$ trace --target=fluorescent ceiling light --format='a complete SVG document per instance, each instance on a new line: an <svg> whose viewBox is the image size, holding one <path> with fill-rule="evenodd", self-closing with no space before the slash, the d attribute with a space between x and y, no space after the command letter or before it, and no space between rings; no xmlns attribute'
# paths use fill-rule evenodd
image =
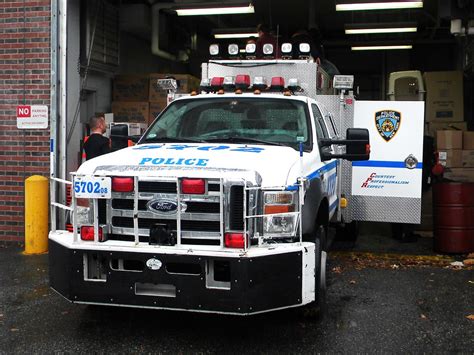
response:
<svg viewBox="0 0 474 355"><path fill-rule="evenodd" d="M244 32L242 33L215 33L214 35L215 39L228 39L241 38L258 37L258 33L256 32Z"/></svg>
<svg viewBox="0 0 474 355"><path fill-rule="evenodd" d="M393 27L389 28L357 28L359 29L353 28L346 28L345 30L345 34L365 34L386 33L402 33L417 32L417 27Z"/></svg>
<svg viewBox="0 0 474 355"><path fill-rule="evenodd" d="M249 4L244 6L234 6L212 7L206 7L186 8L176 9L177 15L180 16L186 16L209 15L214 15L237 14L244 14L255 13L253 4Z"/></svg>
<svg viewBox="0 0 474 355"><path fill-rule="evenodd" d="M423 1L399 1L397 2L393 1L391 2L374 2L356 3L336 4L336 11L348 11L371 10L381 10L396 9L419 8L423 8Z"/></svg>
<svg viewBox="0 0 474 355"><path fill-rule="evenodd" d="M412 45L385 45L383 46L353 46L352 45L351 50L357 51L372 50L388 50L407 49L412 49Z"/></svg>

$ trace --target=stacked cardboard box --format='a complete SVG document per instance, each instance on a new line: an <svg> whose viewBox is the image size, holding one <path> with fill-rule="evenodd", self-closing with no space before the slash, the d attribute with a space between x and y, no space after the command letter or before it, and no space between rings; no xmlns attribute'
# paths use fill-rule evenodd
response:
<svg viewBox="0 0 474 355"><path fill-rule="evenodd" d="M438 130L447 130L451 129L463 131L467 131L467 125L464 121L463 83L463 75L461 71L444 71L440 72L428 72L424 73L424 79L426 87L425 127L425 134L435 137Z"/></svg>
<svg viewBox="0 0 474 355"><path fill-rule="evenodd" d="M113 94L112 111L114 115L114 122L120 122L147 123L149 115L149 106L148 102L149 90L149 80L147 75L120 75L115 77L113 85Z"/></svg>
<svg viewBox="0 0 474 355"><path fill-rule="evenodd" d="M173 78L177 80L178 87L177 93L188 93L199 88L199 79L193 76L185 74L166 74L155 73L147 75L120 75L115 77L113 87L113 97L112 110L115 122L129 122L150 124L167 105L167 92L157 86L157 79Z"/></svg>
<svg viewBox="0 0 474 355"><path fill-rule="evenodd" d="M151 124L157 116L167 105L167 92L159 87L157 83L158 79L173 78L177 81L178 86L177 91L178 94L184 94L189 93L193 90L198 90L200 82L198 78L187 74L168 74L154 73L149 75L149 98L148 100L150 104L148 123Z"/></svg>
<svg viewBox="0 0 474 355"><path fill-rule="evenodd" d="M437 141L440 163L446 167L444 177L450 180L465 182L474 182L474 132L468 131L463 132L459 131L446 130L437 132Z"/></svg>

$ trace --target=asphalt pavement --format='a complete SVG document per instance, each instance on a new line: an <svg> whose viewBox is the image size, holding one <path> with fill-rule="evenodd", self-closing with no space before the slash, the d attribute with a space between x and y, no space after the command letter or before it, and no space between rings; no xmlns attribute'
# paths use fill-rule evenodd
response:
<svg viewBox="0 0 474 355"><path fill-rule="evenodd" d="M88 306L71 304L48 287L48 255L24 256L17 244L0 244L0 353L246 353L373 353L377 352L412 353L474 353L474 321L467 317L474 314L474 270L450 268L448 258L432 256L401 258L396 253L389 257L377 253L344 248L331 255L328 294L329 313L324 320L315 320L294 309L244 318L231 316L109 307Z"/></svg>

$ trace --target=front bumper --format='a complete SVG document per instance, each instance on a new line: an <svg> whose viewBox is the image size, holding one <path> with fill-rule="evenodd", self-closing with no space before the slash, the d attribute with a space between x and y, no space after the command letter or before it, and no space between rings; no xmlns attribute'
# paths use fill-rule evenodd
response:
<svg viewBox="0 0 474 355"><path fill-rule="evenodd" d="M311 245L302 245L277 251L250 253L243 254L233 253L220 256L216 253L193 252L189 254L164 252L158 248L129 250L100 247L96 249L84 248L79 245L63 243L50 238L49 254L51 287L71 302L150 308L236 314L244 315L297 306L309 302L308 293L314 300L314 281L311 285L311 265L307 261Z"/></svg>

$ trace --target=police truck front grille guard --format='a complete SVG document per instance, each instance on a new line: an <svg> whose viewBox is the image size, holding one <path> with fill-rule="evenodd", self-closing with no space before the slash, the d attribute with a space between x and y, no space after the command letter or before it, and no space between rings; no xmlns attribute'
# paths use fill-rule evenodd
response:
<svg viewBox="0 0 474 355"><path fill-rule="evenodd" d="M242 206L243 233L247 236L251 235L256 232L257 220L266 217L284 215L295 215L297 219L296 225L299 232L299 242L302 242L301 214L302 206L304 199L303 185L299 184L300 196L297 212L286 213L262 214L256 213L258 197L259 192L270 191L282 191L286 190L286 186L266 188L252 185L252 183L244 179L240 180L240 184L236 181L225 181L221 177L218 181L219 191L218 197L219 203L219 245L213 246L205 245L206 248L219 249L224 249L224 243L225 225L230 225L231 214L230 207L230 192L232 187L239 186L243 187ZM179 187L181 178L177 178L173 181L176 185L176 199L178 207L176 214L176 226L177 246L190 245L194 247L203 245L182 242L183 239L196 240L213 238L206 238L206 233L187 232L182 230L182 213L180 208L183 197ZM142 181L136 176L134 177L133 208L132 213L133 223L132 235L134 244L138 246L140 242L140 227L139 223L140 213L139 209L140 193L139 186ZM107 210L108 221L107 226L107 231L112 232L115 230L125 234L131 229L123 228L117 228L112 225L112 220L114 216L112 208L112 202L116 194L108 201ZM94 210L93 217L93 222L95 233L94 242L99 244L98 237L99 222L98 217L98 199L91 199L92 205ZM260 246L268 242L263 234L259 233L253 235L258 237L258 245ZM75 222L75 217L73 212L74 237L74 241L78 243L78 227ZM246 250L251 246L248 238L244 238L244 250ZM157 183L171 180L144 180L153 183ZM73 190L73 206L77 206L75 194ZM228 194L224 194L224 187L227 186ZM226 230L232 232L242 232L239 230ZM218 179L210 179L215 181ZM252 196L251 200L248 196Z"/></svg>

